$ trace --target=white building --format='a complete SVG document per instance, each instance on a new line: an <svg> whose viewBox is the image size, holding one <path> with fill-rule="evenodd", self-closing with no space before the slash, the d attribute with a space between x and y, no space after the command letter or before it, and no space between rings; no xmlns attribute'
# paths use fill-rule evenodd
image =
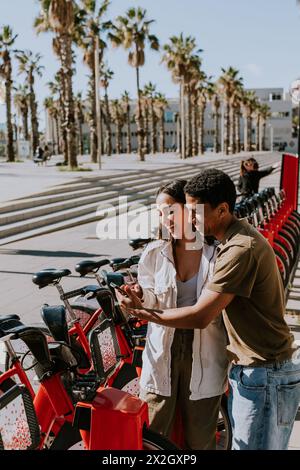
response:
<svg viewBox="0 0 300 470"><path fill-rule="evenodd" d="M292 102L288 94L285 94L283 88L259 88L250 90L255 92L262 104L266 104L270 107L271 117L267 123L267 128L265 145L267 149L284 150L295 152L296 146L296 139L292 137ZM169 104L165 112L165 142L166 150L175 151L179 148L179 123L177 118L179 114L179 98L171 98L167 100ZM214 122L211 105L208 101L205 113L204 132L204 144L206 148L212 148L214 137ZM131 106L132 119L131 128L131 135L132 149L136 150L137 146L136 131L136 126L134 118L134 114L137 102L133 100ZM53 121L48 115L46 118L46 140L51 143L56 134ZM89 130L87 125L83 125L83 132L87 143L89 139ZM122 130L122 140L124 151L126 147L126 126ZM112 143L113 151L115 148L115 131L113 123L112 126ZM244 130L243 119L241 119L241 142L244 142ZM222 120L221 118L219 126L220 130L219 140L221 143L222 127ZM253 119L253 142L255 139L255 124ZM105 133L105 128L103 125L103 130Z"/></svg>

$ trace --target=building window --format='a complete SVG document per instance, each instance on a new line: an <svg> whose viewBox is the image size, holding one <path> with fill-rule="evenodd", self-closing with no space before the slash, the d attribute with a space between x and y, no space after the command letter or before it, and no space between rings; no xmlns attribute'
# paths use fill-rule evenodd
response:
<svg viewBox="0 0 300 470"><path fill-rule="evenodd" d="M288 112L278 111L274 111L271 116L273 117L271 118L285 118L290 116L290 112L286 111Z"/></svg>
<svg viewBox="0 0 300 470"><path fill-rule="evenodd" d="M282 96L281 94L271 93L270 92L269 99L271 101L282 100Z"/></svg>

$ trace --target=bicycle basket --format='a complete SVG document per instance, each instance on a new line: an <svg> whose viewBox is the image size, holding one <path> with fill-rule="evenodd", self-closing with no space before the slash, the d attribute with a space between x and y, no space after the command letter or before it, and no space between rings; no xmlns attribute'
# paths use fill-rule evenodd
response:
<svg viewBox="0 0 300 470"><path fill-rule="evenodd" d="M16 385L11 388L0 397L0 450L32 450L38 447L40 440L40 430L31 396L28 390L25 386Z"/></svg>
<svg viewBox="0 0 300 470"><path fill-rule="evenodd" d="M112 320L108 319L104 319L101 324L92 330L90 334L89 339L94 367L96 373L101 382L105 381L118 364L120 356L120 350L116 335L116 332Z"/></svg>

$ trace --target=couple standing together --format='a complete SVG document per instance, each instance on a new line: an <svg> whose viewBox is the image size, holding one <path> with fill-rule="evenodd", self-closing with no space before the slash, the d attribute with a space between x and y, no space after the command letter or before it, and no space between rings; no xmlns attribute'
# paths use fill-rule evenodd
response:
<svg viewBox="0 0 300 470"><path fill-rule="evenodd" d="M149 322L143 361L140 396L148 403L150 424L153 429L170 437L177 406L181 409L186 449L214 449L216 427L221 397L229 385L228 409L233 431L233 449L287 449L300 398L300 353L284 319L285 307L284 290L273 250L265 238L244 219L238 220L233 214L236 198L235 187L229 176L217 169L203 171L189 181L177 180L160 188L156 200L161 219L161 228L167 229L170 235L169 240L159 239L149 244L143 253L139 263L138 284L133 287L124 286L128 296L117 295L123 310ZM204 209L204 228L205 242L200 250L197 244L191 250L191 238L187 239L185 227L191 221L196 230L200 231L203 219L196 209L200 203Z"/></svg>

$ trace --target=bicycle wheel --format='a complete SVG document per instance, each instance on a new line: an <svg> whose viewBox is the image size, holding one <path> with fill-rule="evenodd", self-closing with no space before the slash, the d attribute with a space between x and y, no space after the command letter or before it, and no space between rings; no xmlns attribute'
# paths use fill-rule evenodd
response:
<svg viewBox="0 0 300 470"><path fill-rule="evenodd" d="M84 450L84 445L80 435L79 431L75 430L69 423L65 423L61 430L54 440L52 444L49 448L49 450ZM143 450L178 450L178 447L163 436L155 432L148 428L144 427L143 430Z"/></svg>
<svg viewBox="0 0 300 470"><path fill-rule="evenodd" d="M289 280L289 267L285 257L279 251L274 248L273 247L276 257L277 263L282 279L284 287L285 288L287 287Z"/></svg>
<svg viewBox="0 0 300 470"><path fill-rule="evenodd" d="M230 450L232 445L232 430L230 421L228 413L228 409L227 402L228 402L227 397L224 393L221 400L221 405L219 415L217 426L216 439L216 450Z"/></svg>
<svg viewBox="0 0 300 470"><path fill-rule="evenodd" d="M143 450L148 450L146 451L153 450L171 450L175 451L180 449L177 446L162 435L157 433L149 428L145 427L143 429Z"/></svg>

